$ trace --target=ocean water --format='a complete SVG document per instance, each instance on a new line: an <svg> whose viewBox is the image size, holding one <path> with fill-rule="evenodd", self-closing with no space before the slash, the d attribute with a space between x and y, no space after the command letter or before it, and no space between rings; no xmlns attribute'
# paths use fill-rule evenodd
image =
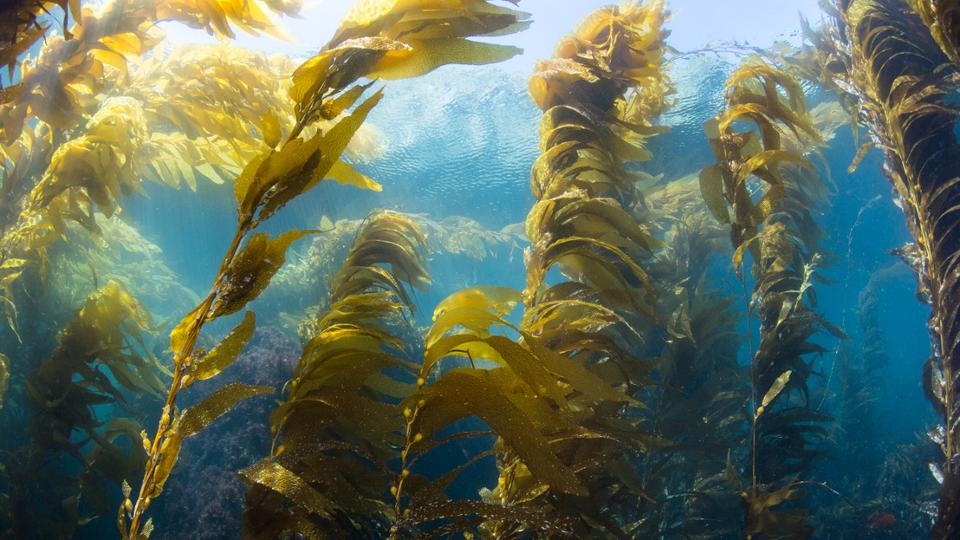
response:
<svg viewBox="0 0 960 540"><path fill-rule="evenodd" d="M696 177L716 161L703 125L725 109L725 81L753 52L748 46L692 54L669 53L662 67L676 88L665 111L652 122L667 129L644 142L651 159L625 165L654 179L631 187L632 203L616 202L657 242L647 254L631 251L606 267L625 272L632 256L646 268L657 292L653 317L623 307L621 292L603 290L581 298L609 306L617 321L552 329L555 340L578 331L613 336L628 360L552 343L558 355L583 364L592 375L575 375L547 353L529 353L539 367L485 345L468 353L455 349L422 382L417 380L441 302L459 291L485 285L523 291L547 234L532 243L523 224L539 198L531 190L531 170L542 153L541 111L527 89L534 66L447 65L416 78L374 82L384 93L344 158L383 189L375 192L326 180L295 199L257 228L273 237L293 228L316 231L291 245L266 287L240 310L205 320L191 361L198 362L253 311L257 325L223 373L182 387L175 411L200 410L208 397L231 384L258 385L262 389L185 439L175 466L146 513L155 539L461 537L466 538L924 538L936 520L941 456L927 432L944 421L924 395L923 364L931 356L930 307L919 299L914 271L892 251L914 241L876 148L850 173L857 146L846 112L811 159L828 195L809 212L824 234L805 261L821 260L802 304L847 335L841 338L816 324L790 380L795 381L767 404L823 416L807 422L810 462L751 486L751 463L776 472L790 454L772 443L758 456L749 439L761 396L750 392L753 356L762 337L758 308L746 309L758 274L736 275L729 228L707 214ZM72 224L44 250L41 264L6 240L26 219L4 222L3 260L23 258L30 265L3 296L17 311L0 337L9 377L0 396L0 538L115 538L128 484L135 504L144 466L139 430L153 442L175 368L169 334L221 278L221 262L238 225L232 177L220 185L200 178L195 190L138 179L142 193L124 193L112 218L99 214L100 236ZM430 280L405 286L413 305L396 304L375 328L395 334L375 350L402 359L357 388L347 380L298 412L287 431L271 432L278 410L306 380L303 357L355 346L366 352L346 360L378 357L354 341L318 341L316 325L331 309L331 287L360 232L385 214L408 220L426 236L419 249ZM81 325L88 295L115 282L139 302L149 322ZM522 312L532 301L517 294L510 312L476 330L466 318L447 333L474 332L475 343L500 337L521 348L539 341ZM707 216L711 246L698 275L685 276L671 254L685 248L673 229L695 214ZM518 381L488 394L437 398L447 375L501 370ZM723 301L705 310L730 319L721 333L678 333L691 314L675 305L686 294L688 311L710 295ZM589 262L548 265L543 288L565 281L592 283ZM510 443L533 440L563 464L505 470L528 456ZM410 407L425 415L439 409L434 446L415 446ZM791 498L756 515L747 506L749 489L773 490L792 488ZM802 533L778 535L773 524L750 530L755 515L791 516L802 512ZM254 480L246 472L262 463L299 473L304 485ZM837 103L831 89L803 81L809 108ZM524 485L523 470L541 486L510 501L508 482ZM589 400L592 377L625 397ZM698 351L689 374L673 364L683 346ZM557 486L567 474L579 475L587 491L573 494ZM556 379L554 388L526 386L539 368ZM16 188L4 192L23 216L31 208ZM520 411L537 436L518 434L512 411ZM640 292L644 283L600 279L611 287ZM21 180L38 184L51 176L42 165ZM302 530L270 529L270 522L300 523ZM610 374L614 367L643 373L635 379ZM448 474L451 480L432 491L421 487ZM701 400L730 399L723 412ZM404 279L400 265L373 261ZM152 375L114 368L127 361ZM0 173L6 187L17 177L10 168ZM679 207L663 194L682 189ZM350 461L331 448L350 444ZM81 136L72 126L56 144ZM259 141L261 126L249 125L250 140ZM18 162L6 145L6 164Z"/></svg>

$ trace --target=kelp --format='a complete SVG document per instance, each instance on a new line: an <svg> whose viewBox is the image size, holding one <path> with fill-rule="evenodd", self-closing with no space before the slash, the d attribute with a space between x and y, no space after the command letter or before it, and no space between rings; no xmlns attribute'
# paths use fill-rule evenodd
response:
<svg viewBox="0 0 960 540"><path fill-rule="evenodd" d="M742 488L748 535L808 537L813 531L806 523L807 511L799 505L798 478L809 475L812 462L821 455L820 442L827 432L822 424L829 418L810 405L808 380L815 370L808 355L826 350L810 340L822 329L842 337L842 333L814 312L816 302L812 283L822 258L816 245L822 233L813 216L825 199L826 189L805 153L813 152L822 139L810 118L802 88L792 77L759 60L747 60L728 77L725 90L726 109L705 127L717 162L700 172L702 196L718 222L728 224L734 252L732 264L748 288L741 268L747 252L752 256L751 272L755 280L747 317L758 317L760 340L751 358L752 421L750 433L749 484ZM804 145L797 149L786 147L787 133Z"/></svg>
<svg viewBox="0 0 960 540"><path fill-rule="evenodd" d="M238 385L220 390L205 401L182 412L175 409L178 391L192 384L197 363L196 342L205 323L240 310L260 294L283 263L286 250L293 241L313 231L290 230L273 238L254 230L280 209L327 178L365 189L380 189L379 185L340 159L349 142L382 96L382 90L361 100L370 84L353 84L361 77L372 77L393 61L395 67L407 62L411 67L410 76L425 72L412 68L421 62L405 55L387 55L385 48L375 46L411 18L433 19L433 23L415 23L444 35L462 38L476 33L487 34L491 29L468 24L464 29L449 23L464 14L461 10L445 11L418 2L377 14L366 12L363 3L348 15L338 34L353 30L372 39L357 38L345 47L336 37L318 55L301 65L294 73L290 94L294 102L295 121L287 132L275 114L265 113L261 135L266 148L251 158L233 183L239 222L207 297L171 331L170 347L174 357L173 377L154 440L145 437L144 446L149 448L147 464L136 501L120 508L117 518L122 537L133 539L148 536L153 527L142 521L151 501L161 494L164 483L175 465L183 439L196 433L238 401L270 389ZM424 38L421 49L395 41L391 47L401 46L404 51L420 50L439 55L447 41ZM452 55L440 55L430 68L446 63L472 61L473 55L460 55L454 47ZM520 13L509 9L498 30L512 29ZM329 126L312 126L320 118L333 121ZM474 10L482 10L490 4L478 1ZM359 21L367 28L351 30ZM361 14L367 17L361 21L354 19Z"/></svg>
<svg viewBox="0 0 960 540"><path fill-rule="evenodd" d="M726 257L729 249L724 228L716 223L703 203L695 175L667 182L662 188L646 195L652 222L662 227L664 248L659 251L651 271L657 285L664 321L664 343L646 395L650 410L647 415L653 431L666 442L645 452L641 466L644 491L648 496L641 518L630 532L633 537L671 537L710 538L736 535L741 498L726 476L727 459L741 460L749 429L749 417L744 405L749 397L746 372L736 361L742 338L738 335L734 298L714 288L707 270L715 258Z"/></svg>
<svg viewBox="0 0 960 540"><path fill-rule="evenodd" d="M958 433L956 373L960 366L960 320L956 316L960 283L957 279L957 217L958 197L955 174L959 151L954 132L957 111L951 107L956 67L949 60L951 23L946 3L935 2L918 9L927 18L941 25L930 32L908 3L897 0L858 0L834 5L832 23L822 30L816 43L822 57L831 59L830 79L857 104L858 118L866 125L885 158L884 172L893 186L915 242L898 250L916 272L919 298L931 305L930 329L933 353L923 368L924 389L937 411L943 415L945 424L939 446L943 454L941 500L933 535L944 538L955 536L960 527L960 485L956 463ZM937 42L945 46L946 56Z"/></svg>
<svg viewBox="0 0 960 540"><path fill-rule="evenodd" d="M231 23L251 31L274 28L258 2L223 2L216 0L149 2L138 0L114 0L96 11L87 7L68 37L46 39L36 61L23 66L14 96L0 104L0 129L4 143L0 148L3 175L0 252L11 275L1 285L7 323L16 332L14 283L22 273L37 270L42 277L49 247L65 235L67 222L73 221L97 235L96 210L110 216L118 209L122 197L139 191L143 177L178 187L182 179L195 190L198 175L222 184L224 177L237 176L243 163L259 150L248 137L251 126L258 127L265 111L290 109L279 70L289 67L268 62L265 58L228 49L207 57L181 54L177 63L155 56L135 74L130 72L139 57L153 50L162 37L154 25L158 20L177 20L232 36ZM292 14L296 3L275 3L275 8ZM185 76L196 75L198 84L183 84ZM234 115L213 112L230 108Z"/></svg>
<svg viewBox="0 0 960 540"><path fill-rule="evenodd" d="M631 397L628 401L610 394L593 396L591 406L569 405L579 411L571 425L590 436L556 436L552 446L566 468L574 471L582 490L572 491L555 482L543 482L508 440L499 463L502 479L493 494L504 505L534 505L555 519L568 520L576 536L603 534L626 537L644 497L634 460L658 440L642 428L641 405L636 399L652 366L637 357L657 316L655 288L645 267L659 243L630 210L642 201L637 182L645 176L628 170L627 163L650 159L643 142L662 130L652 124L664 107L672 87L663 67L666 10L660 1L603 8L588 16L571 36L561 41L552 60L540 61L528 85L532 99L544 112L541 127L541 153L531 173L531 190L537 199L525 223L531 247L527 256L527 284L522 296L525 309L520 327L523 344L539 351L537 360L570 363L608 387ZM487 525L494 537L511 538L527 529L523 522L500 520ZM553 284L546 283L551 268L559 269L566 280ZM562 393L553 398L560 403L572 401Z"/></svg>
<svg viewBox="0 0 960 540"><path fill-rule="evenodd" d="M908 0L911 8L919 15L923 22L929 29L931 35L943 52L955 66L960 67L960 5L950 0Z"/></svg>
<svg viewBox="0 0 960 540"><path fill-rule="evenodd" d="M69 537L77 527L97 518L111 515L110 489L119 489L125 478L143 467L145 455L139 444L141 429L135 418L141 413L132 404L161 397L164 384L158 363L144 351L143 335L154 325L145 308L114 280L91 294L73 320L58 334L56 349L26 375L27 416L29 420L28 442L10 451L10 459L0 473L6 496L0 502L0 529L13 537L45 536L50 537ZM48 510L52 507L63 508L63 514L51 520ZM67 473L66 461L79 465L79 472ZM103 418L105 406L115 407L108 422Z"/></svg>
<svg viewBox="0 0 960 540"><path fill-rule="evenodd" d="M402 474L396 468L404 423L402 399L409 396L416 376L399 329L409 323L413 307L410 288L423 288L429 283L422 254L425 238L419 228L406 217L387 212L371 215L362 227L331 286L329 309L308 325L310 335L290 382L286 386L286 398L270 415L273 444L271 455L239 473L248 484L245 515L245 534L252 538L272 538L295 533L310 537L386 534L395 519L392 505L385 500L391 485L396 486Z"/></svg>

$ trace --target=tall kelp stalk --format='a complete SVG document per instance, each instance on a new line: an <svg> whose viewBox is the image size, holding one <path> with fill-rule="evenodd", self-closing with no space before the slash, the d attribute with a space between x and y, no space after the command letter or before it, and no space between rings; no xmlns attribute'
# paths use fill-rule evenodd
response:
<svg viewBox="0 0 960 540"><path fill-rule="evenodd" d="M874 144L882 150L885 159L884 172L896 191L898 205L902 208L915 241L899 249L899 253L911 265L918 279L918 297L931 305L930 329L933 353L924 366L923 382L928 397L945 422L930 434L943 453L941 502L933 535L950 539L960 534L960 400L960 310L960 260L958 256L960 192L957 175L960 152L954 132L957 112L952 106L956 70L917 14L903 0L853 0L832 4L833 24L823 29L815 40L826 75L838 91L854 98L860 119L868 127ZM948 52L952 52L950 37L952 22L943 18L932 31ZM920 10L930 21L936 18L941 3L935 2Z"/></svg>
<svg viewBox="0 0 960 540"><path fill-rule="evenodd" d="M666 31L661 27L668 13L660 0L643 4L631 3L597 10L557 46L555 59L540 62L529 84L531 96L544 113L541 128L541 153L532 170L531 189L537 200L525 223L532 246L527 257L527 285L522 297L525 310L520 328L527 347L536 344L554 356L571 361L631 397L640 393L652 364L638 359L656 317L655 287L644 267L658 244L647 227L637 221L630 209L642 203L638 183L645 176L628 168L627 163L650 159L643 141L660 130L651 124L665 107L672 87L663 67ZM537 504L548 514L572 518L575 535L605 534L628 538L645 499L637 459L654 438L642 430L641 403L613 395L577 412L573 423L590 436L556 438L552 445L566 468L575 472L583 489L572 492L539 479L510 447L500 459L501 480L495 495L504 505ZM523 524L503 520L490 526L495 537L509 538L524 534ZM546 282L551 269L558 269L566 279L553 285Z"/></svg>
<svg viewBox="0 0 960 540"><path fill-rule="evenodd" d="M395 505L385 501L392 485L398 498L404 469L400 467L405 425L402 400L411 396L418 367L408 361L412 355L403 341L404 327L412 323L411 287L425 287L429 282L421 254L426 240L419 228L407 218L390 212L371 216L359 231L351 249L331 285L329 309L309 325L310 337L287 389L286 400L271 413L271 430L274 441L271 456L240 472L249 485L246 497L245 534L251 538L276 538L291 533L310 537L363 535L384 538L399 516Z"/></svg>
<svg viewBox="0 0 960 540"><path fill-rule="evenodd" d="M113 509L109 493L124 486L125 478L142 468L146 456L138 444L142 427L133 419L141 413L136 406L146 395L160 400L163 388L154 359L144 356L142 336L153 325L145 308L117 283L111 281L103 288L91 294L84 305L57 337L57 344L52 353L27 375L26 438L19 446L10 449L0 473L0 482L4 495L0 500L0 530L5 537L27 538L31 537L70 538L79 526L97 518L112 515ZM117 407L108 423L96 409L106 405ZM20 438L9 432L6 437L12 442ZM52 507L62 510L51 517Z"/></svg>
<svg viewBox="0 0 960 540"><path fill-rule="evenodd" d="M749 419L744 406L749 394L744 368L738 364L737 355L742 340L737 332L734 297L712 287L708 269L715 258L729 251L726 228L716 223L703 203L695 175L671 181L661 188L647 194L646 200L651 211L651 221L664 230L662 247L650 272L657 284L662 313L669 315L663 323L666 343L659 355L653 383L646 392L651 430L667 441L665 445L649 449L644 455L642 472L645 492L651 499L645 507L645 517L633 534L640 537L714 537L736 533L741 499L725 474L728 456L738 460L748 432Z"/></svg>
<svg viewBox="0 0 960 540"><path fill-rule="evenodd" d="M746 253L752 255L751 272L755 281L748 307L748 320L758 317L760 340L754 352L750 334L752 405L748 486L742 490L746 512L746 535L807 537L813 532L806 522L809 513L796 501L812 463L821 453L819 445L826 432L822 424L830 419L810 404L808 380L815 371L809 355L826 350L809 340L823 328L839 336L843 334L812 312L817 302L812 283L821 257L816 248L821 232L812 215L827 196L815 168L804 154L813 151L821 139L809 116L801 86L788 75L760 61L746 61L728 78L725 90L726 109L705 125L717 162L700 172L701 192L718 222L729 224L734 249L733 265L743 281L746 297L747 279L741 270ZM785 508L776 508L787 501L794 501Z"/></svg>
<svg viewBox="0 0 960 540"><path fill-rule="evenodd" d="M222 108L235 111L234 125L258 126L262 110L250 124L243 101L258 103L270 91L238 92L251 86L269 87L281 77L244 76L235 71L233 84L215 87L216 78L198 77L205 94L186 106L161 101L166 94L144 92L143 79L129 73L135 59L152 50L163 37L155 26L158 21L173 20L231 38L233 25L250 32L276 31L259 1L237 3L227 0L113 0L95 11L87 6L80 15L79 2L69 2L76 23L66 36L48 36L35 61L23 63L16 57L7 60L21 66L17 84L6 89L0 101L0 166L3 176L0 201L0 256L3 309L9 326L15 331L16 306L13 285L24 273L44 275L48 246L65 235L66 222L75 221L95 235L98 231L95 218L96 210L108 216L118 210L121 196L139 192L143 176L179 185L179 175L193 186L196 173L222 183L222 176L235 176L254 150L248 148L246 129L241 137L211 119L210 112L229 99L233 104ZM296 13L296 2L271 4L280 12ZM188 72L180 69L178 75L183 78Z"/></svg>
<svg viewBox="0 0 960 540"><path fill-rule="evenodd" d="M128 498L117 514L121 535L132 540L149 534L153 523L142 521L151 501L159 495L175 464L183 440L194 435L241 400L273 389L235 384L216 391L204 401L184 411L178 411L175 404L180 390L189 387L194 380L210 379L230 364L253 332L254 318L252 312L216 347L204 355L194 349L205 323L238 312L264 290L283 262L289 244L309 233L293 229L274 238L254 230L289 202L328 178L366 189L381 188L340 158L353 135L382 96L380 91L356 105L370 85L356 83L361 78L401 78L421 75L447 63L491 63L515 55L520 49L471 41L466 37L511 33L527 26L522 13L481 0L473 0L453 9L438 1L425 0L405 3L361 2L348 13L333 39L315 56L295 70L290 94L294 102L295 119L284 140L282 125L276 114L268 113L263 118L261 133L265 149L250 160L234 183L238 224L207 297L171 331L170 344L174 357L173 378L154 439L142 441L149 450L146 468L135 503ZM333 121L330 126L317 124L319 120Z"/></svg>

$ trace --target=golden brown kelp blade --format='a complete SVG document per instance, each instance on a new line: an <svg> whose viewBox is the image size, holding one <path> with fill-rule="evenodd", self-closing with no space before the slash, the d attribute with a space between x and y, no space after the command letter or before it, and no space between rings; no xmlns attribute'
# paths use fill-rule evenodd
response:
<svg viewBox="0 0 960 540"><path fill-rule="evenodd" d="M145 308L116 282L110 281L106 286L90 295L83 306L57 336L57 345L51 354L26 374L26 390L29 440L26 444L11 451L0 476L5 495L0 504L1 528L14 536L30 537L39 534L51 537L69 536L77 527L91 520L112 515L114 509L110 499L110 490L119 488L124 478L142 469L145 456L139 443L141 426L129 417L141 414L130 406L136 396L159 398L163 389L159 367L153 358L142 356L142 335L153 325ZM45 498L62 500L64 512L51 521ZM104 417L104 406L110 406L112 418L108 422ZM72 470L79 465L79 472L64 475L64 470Z"/></svg>
<svg viewBox="0 0 960 540"><path fill-rule="evenodd" d="M810 340L821 330L843 335L813 312L812 278L821 258L817 252L821 231L813 216L824 200L825 191L816 170L804 154L814 152L821 139L811 119L801 87L791 76L759 60L748 59L729 76L725 91L726 109L705 127L717 162L700 172L700 186L705 201L719 223L728 223L734 250L733 265L742 280L745 254L751 253L751 273L755 280L748 318L755 309L760 325L760 341L750 363L753 409L750 434L750 484L743 492L747 534L782 535L807 538L813 531L806 523L807 513L796 501L801 495L794 481L809 474L814 460L822 454L818 447L827 430L821 424L829 418L810 407L808 381L814 370L808 355L825 350ZM786 501L795 501L788 510L776 508Z"/></svg>
<svg viewBox="0 0 960 540"><path fill-rule="evenodd" d="M521 301L520 292L498 287L477 287L458 291L440 303L434 311L434 321L425 339L424 362L420 369L417 392L406 400L408 428L406 463L414 463L431 456L434 451L463 438L496 436L498 441L493 449L473 455L455 470L429 483L417 477L402 486L409 498L410 519L401 519L401 524L453 521L442 528L447 533L462 531L507 537L513 528L546 536L570 534L577 514L568 508L554 511L536 499L547 492L581 501L590 494L579 473L597 458L597 454L567 455L570 446L580 442L605 441L622 449L630 445L613 434L581 423L583 413L603 404L634 404L632 399L575 360L548 349L540 340L505 320ZM442 489L473 462L496 454L502 477L496 488L484 494L483 501L447 501ZM449 426L469 417L477 417L489 431L451 433ZM516 498L513 491L518 484L531 489L529 499ZM506 336L520 335L519 342Z"/></svg>
<svg viewBox="0 0 960 540"><path fill-rule="evenodd" d="M960 4L955 0L909 0L909 4L920 17L943 52L955 66L960 67Z"/></svg>
<svg viewBox="0 0 960 540"><path fill-rule="evenodd" d="M861 116L885 155L885 173L895 189L915 242L902 250L916 273L921 297L932 305L930 328L934 354L924 367L924 385L936 409L944 415L945 424L941 447L944 457L940 510L933 534L944 539L956 536L960 529L960 472L957 468L958 439L957 375L960 364L960 321L956 307L960 298L958 263L960 193L956 177L960 154L954 133L957 112L951 106L955 68L907 2L900 0L855 0L835 5L833 25L824 29L817 44L823 56L833 59L831 76L836 86L856 100ZM930 20L949 15L950 2L932 2L920 10ZM932 31L950 55L951 22L945 19L936 21L946 26Z"/></svg>
<svg viewBox="0 0 960 540"><path fill-rule="evenodd" d="M403 438L404 419L402 401L414 391L415 369L408 361L401 330L413 309L408 288L424 286L428 281L421 254L426 240L418 226L404 216L386 212L373 215L361 229L332 284L329 309L309 325L313 329L290 383L286 400L273 411L270 420L274 442L271 456L241 472L249 487L246 497L245 531L252 538L270 538L293 533L315 536L368 534L376 529L385 534L396 519L394 505L385 501L391 485L396 485L402 473L396 467ZM290 506L299 510L293 515L287 510Z"/></svg>

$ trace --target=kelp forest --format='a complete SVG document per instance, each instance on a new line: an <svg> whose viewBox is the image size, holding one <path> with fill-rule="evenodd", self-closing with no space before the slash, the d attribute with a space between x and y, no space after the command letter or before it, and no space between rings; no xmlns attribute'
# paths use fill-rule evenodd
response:
<svg viewBox="0 0 960 540"><path fill-rule="evenodd" d="M737 539L960 539L960 0L821 0L816 17L795 17L795 37L766 48L735 42L682 51L670 36L698 13L686 0L647 0L611 5L551 0L551 9L577 14L580 23L556 30L553 52L515 68L540 23L537 0L357 0L332 19L331 0L5 0L0 15L0 539ZM285 21L330 18L334 32L289 32ZM309 54L265 52L249 43L300 42Z"/></svg>

